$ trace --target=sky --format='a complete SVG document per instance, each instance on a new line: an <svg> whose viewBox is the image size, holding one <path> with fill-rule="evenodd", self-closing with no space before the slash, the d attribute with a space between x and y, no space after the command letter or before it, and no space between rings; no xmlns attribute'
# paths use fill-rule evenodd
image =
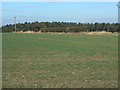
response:
<svg viewBox="0 0 120 90"><path fill-rule="evenodd" d="M118 2L120 0L28 0L30 1L26 0L0 0L3 2Z"/></svg>
<svg viewBox="0 0 120 90"><path fill-rule="evenodd" d="M30 22L34 22L36 21L43 22L50 21L48 22L55 21L74 22L88 23L101 22L111 23L119 21L118 20L118 7L115 5L118 3L114 2L2 2L2 25L10 24L14 24L14 16L16 16L17 23Z"/></svg>

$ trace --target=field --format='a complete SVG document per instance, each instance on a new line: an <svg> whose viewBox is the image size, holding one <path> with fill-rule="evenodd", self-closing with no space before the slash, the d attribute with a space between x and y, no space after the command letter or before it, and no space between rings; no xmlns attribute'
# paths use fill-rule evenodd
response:
<svg viewBox="0 0 120 90"><path fill-rule="evenodd" d="M69 35L45 34L36 34L28 33L30 34L20 33L3 33L3 44L2 42L3 48L3 59L2 63L3 67L2 69L3 73L2 80L2 87L5 88L103 88L114 88L118 87L118 38L117 36L105 35L74 35Z"/></svg>

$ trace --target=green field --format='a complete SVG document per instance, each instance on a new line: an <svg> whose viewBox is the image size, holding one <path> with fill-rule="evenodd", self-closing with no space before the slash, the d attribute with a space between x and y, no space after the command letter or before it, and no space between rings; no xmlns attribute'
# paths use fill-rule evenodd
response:
<svg viewBox="0 0 120 90"><path fill-rule="evenodd" d="M100 88L104 87L105 88L114 88L118 87L118 37L116 36L104 35L79 35L81 34L75 35L68 35L46 34L40 34L8 33L3 33L3 44L2 42L3 48L3 59L2 63L3 67L2 69L3 73L2 80L2 84L3 88L54 88Z"/></svg>

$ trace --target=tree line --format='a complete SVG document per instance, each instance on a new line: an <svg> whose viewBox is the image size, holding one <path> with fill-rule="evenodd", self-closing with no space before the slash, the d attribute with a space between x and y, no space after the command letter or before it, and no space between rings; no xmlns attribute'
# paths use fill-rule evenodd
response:
<svg viewBox="0 0 120 90"><path fill-rule="evenodd" d="M16 31L23 31L23 32L27 31L31 31L38 32L38 31L45 32L67 32L65 33L70 32L84 32L99 31L114 32L118 32L120 29L120 24L118 23L96 23L98 22L94 23L78 23L68 22L70 23L66 22L41 22L35 21L37 22L31 22L33 23L28 22L22 23L18 23L16 24L17 28ZM15 25L9 24L10 25L6 25L2 26L2 32L14 32L15 30Z"/></svg>

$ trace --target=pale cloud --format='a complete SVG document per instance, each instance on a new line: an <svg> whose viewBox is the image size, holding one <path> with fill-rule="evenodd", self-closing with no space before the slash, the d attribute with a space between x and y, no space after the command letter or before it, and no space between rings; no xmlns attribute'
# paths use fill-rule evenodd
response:
<svg viewBox="0 0 120 90"><path fill-rule="evenodd" d="M2 0L2 2L118 2L120 0Z"/></svg>
<svg viewBox="0 0 120 90"><path fill-rule="evenodd" d="M25 12L23 10L19 10L11 9L2 9L3 12Z"/></svg>
<svg viewBox="0 0 120 90"><path fill-rule="evenodd" d="M0 28L2 25L2 3L0 1Z"/></svg>

